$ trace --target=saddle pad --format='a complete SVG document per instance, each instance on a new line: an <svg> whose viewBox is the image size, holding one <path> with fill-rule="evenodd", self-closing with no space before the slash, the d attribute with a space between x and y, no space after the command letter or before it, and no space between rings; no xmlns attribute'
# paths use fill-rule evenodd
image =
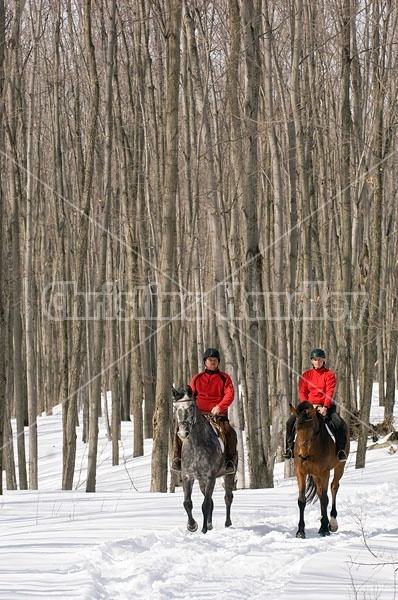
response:
<svg viewBox="0 0 398 600"><path fill-rule="evenodd" d="M335 443L336 443L336 439L334 434L329 425L326 421L325 423L325 426L330 436L334 442Z"/></svg>

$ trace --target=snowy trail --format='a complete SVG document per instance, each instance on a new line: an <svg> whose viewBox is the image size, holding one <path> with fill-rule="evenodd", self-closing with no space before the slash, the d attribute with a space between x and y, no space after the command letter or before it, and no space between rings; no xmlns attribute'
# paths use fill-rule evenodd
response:
<svg viewBox="0 0 398 600"><path fill-rule="evenodd" d="M355 470L355 443L347 464L337 499L339 531L326 538L318 538L320 511L319 503L307 507L305 515L307 540L295 539L298 521L297 486L295 478L283 479L283 464L276 465L274 489L235 491L232 509L232 528L225 529L224 492L219 482L215 492L214 529L206 534L187 532L181 488L174 494L152 494L148 492L150 481L151 441L145 441L145 457L132 459L130 451L131 424L124 423L121 466L111 467L111 448L105 432L101 430L101 457L96 494L85 494L83 466L77 477L78 490L61 492L59 477L61 461L62 433L60 415L41 418L39 424L40 454L39 491L18 492L6 491L0 499L0 600L17 600L55 598L69 598L89 600L168 600L173 599L196 600L207 598L241 600L247 597L253 600L397 600L398 590L395 572L398 566L398 452L390 454L381 442L379 448L367 452L366 469ZM201 523L201 493L196 485L193 496L195 518ZM86 448L79 443L78 463L84 464Z"/></svg>

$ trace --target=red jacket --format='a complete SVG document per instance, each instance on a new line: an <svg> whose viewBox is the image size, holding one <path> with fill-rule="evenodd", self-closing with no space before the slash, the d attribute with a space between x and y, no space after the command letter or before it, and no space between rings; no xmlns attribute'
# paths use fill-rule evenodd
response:
<svg viewBox="0 0 398 600"><path fill-rule="evenodd" d="M219 370L214 371L206 370L193 376L190 384L197 402L198 407L201 412L206 413L210 412L217 404L220 408L221 414L227 414L227 410L234 400L234 388L230 375Z"/></svg>
<svg viewBox="0 0 398 600"><path fill-rule="evenodd" d="M333 397L336 385L336 374L324 366L320 369L313 368L307 371L301 376L299 384L299 396L300 402L307 400L314 404L322 405L328 408L333 404Z"/></svg>

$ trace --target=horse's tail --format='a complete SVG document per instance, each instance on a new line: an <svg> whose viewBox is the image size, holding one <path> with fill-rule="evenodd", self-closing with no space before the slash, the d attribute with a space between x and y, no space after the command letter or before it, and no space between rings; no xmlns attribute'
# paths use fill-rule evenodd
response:
<svg viewBox="0 0 398 600"><path fill-rule="evenodd" d="M308 504L313 503L316 501L317 497L317 493L316 486L313 479L311 475L307 476L306 486L306 490L305 495L307 505Z"/></svg>

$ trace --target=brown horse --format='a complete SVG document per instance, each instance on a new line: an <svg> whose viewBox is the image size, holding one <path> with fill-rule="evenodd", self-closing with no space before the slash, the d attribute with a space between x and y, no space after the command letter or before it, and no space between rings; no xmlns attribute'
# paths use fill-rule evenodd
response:
<svg viewBox="0 0 398 600"><path fill-rule="evenodd" d="M336 446L327 428L325 419L321 416L316 407L308 401L300 402L297 409L290 405L290 410L296 417L296 437L294 445L295 465L299 492L298 501L300 517L296 538L305 538L304 510L307 502L314 501L317 493L321 506L321 526L318 532L322 537L338 530L336 503L336 497L339 487L339 483L344 471L345 463L338 460L336 453ZM329 520L327 512L328 500L328 489L330 473L334 468L334 476L331 484L332 506ZM347 434L346 453L348 457L349 451L349 435L347 426L344 422Z"/></svg>

